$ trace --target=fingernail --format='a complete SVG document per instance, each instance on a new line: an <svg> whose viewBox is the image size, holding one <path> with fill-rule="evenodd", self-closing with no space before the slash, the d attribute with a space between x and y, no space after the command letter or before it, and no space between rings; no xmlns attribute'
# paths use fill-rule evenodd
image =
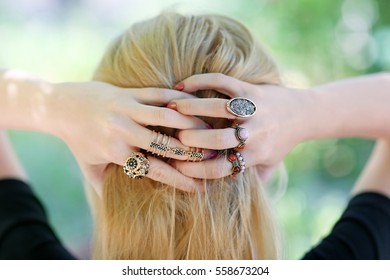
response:
<svg viewBox="0 0 390 280"><path fill-rule="evenodd" d="M167 104L167 106L169 109L176 110L177 108L177 103L173 102L171 102Z"/></svg>
<svg viewBox="0 0 390 280"><path fill-rule="evenodd" d="M216 151L209 151L211 152L207 152L205 155L204 160L208 160L217 158L218 154L218 152Z"/></svg>
<svg viewBox="0 0 390 280"><path fill-rule="evenodd" d="M179 83L172 88L175 90L181 91L184 90L184 83L181 82Z"/></svg>
<svg viewBox="0 0 390 280"><path fill-rule="evenodd" d="M209 129L213 129L214 128L212 124L206 123L206 127Z"/></svg>
<svg viewBox="0 0 390 280"><path fill-rule="evenodd" d="M210 155L210 159L214 159L218 156L218 152L216 151L212 151Z"/></svg>

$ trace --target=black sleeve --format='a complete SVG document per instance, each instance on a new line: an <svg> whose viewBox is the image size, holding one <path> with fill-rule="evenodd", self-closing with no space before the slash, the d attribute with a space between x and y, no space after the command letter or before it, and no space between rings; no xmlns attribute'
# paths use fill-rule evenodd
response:
<svg viewBox="0 0 390 280"><path fill-rule="evenodd" d="M75 259L62 245L49 225L45 211L42 205L27 184L18 180L8 179L6 180L0 180L0 259L24 259L22 260L37 259L44 260L49 259L62 260L71 259Z"/></svg>
<svg viewBox="0 0 390 280"><path fill-rule="evenodd" d="M355 259L361 259L365 260L372 259L390 259L390 199L378 193L363 193L352 198L342 216L335 225L331 233L325 238L320 243L306 254L302 259L346 259L350 260Z"/></svg>

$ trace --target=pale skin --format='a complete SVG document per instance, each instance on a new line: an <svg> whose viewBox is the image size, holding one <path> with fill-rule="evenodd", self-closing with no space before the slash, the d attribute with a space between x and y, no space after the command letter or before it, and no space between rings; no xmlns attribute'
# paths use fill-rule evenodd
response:
<svg viewBox="0 0 390 280"><path fill-rule="evenodd" d="M245 159L247 167L257 166L264 177L268 177L274 168L294 146L305 141L324 138L347 137L358 137L378 139L378 143L370 161L352 193L368 191L377 191L390 197L390 73L383 73L373 75L338 81L305 90L288 88L270 85L252 85L221 74L205 74L192 76L181 82L177 88L189 93L204 89L213 89L221 92L232 98L237 97L243 97L253 100L259 107L258 112L250 118L240 120L241 126L248 130L249 136L245 149L241 153ZM183 130L178 134L178 138L183 144L217 150L233 148L239 144L231 128L210 130ZM211 117L234 118L226 109L226 99L189 99L185 100L174 100L169 103L168 107L186 115L207 116ZM231 167L223 157L198 163L192 163L175 161L171 163L183 174L195 178L219 178L231 174ZM202 139L208 139L207 143Z"/></svg>
<svg viewBox="0 0 390 280"><path fill-rule="evenodd" d="M76 157L87 180L100 195L101 191L104 170L109 163L123 165L132 151L136 151L140 148L147 149L150 142L145 139L152 139L152 131L146 128L145 125L155 125L183 129L200 129L207 128L207 124L195 117L182 115L163 106L173 99L180 99L193 98L192 95L178 91L162 89L123 89L105 83L95 82L90 82L51 84L29 74L18 71L0 70L0 130L11 129L39 131L52 134L64 140ZM183 175L168 164L149 155L150 167L148 175L151 179L165 183L186 191L192 191L203 188L202 184L197 180ZM176 139L171 139L172 146L188 150L189 148ZM166 156L183 161L184 157L169 152ZM16 175L11 172L8 176ZM7 164L6 159L2 164Z"/></svg>
<svg viewBox="0 0 390 280"><path fill-rule="evenodd" d="M242 152L248 167L256 165L265 178L294 146L303 141L334 137L361 137L381 139L367 167L353 192L377 191L390 197L389 181L390 155L389 141L390 137L389 105L390 101L390 74L379 74L331 83L307 90L301 90L269 85L253 85L219 74L208 74L193 76L183 81L184 92L158 89L121 89L107 84L96 82L51 84L26 74L13 73L3 70L0 77L0 129L20 129L47 132L62 138L76 156L87 179L99 193L105 167L111 162L122 165L131 151L147 147L152 132L145 128L146 124L173 127L181 130L174 144L179 147L200 147L213 150L233 148L238 144L232 128L220 129L207 129L207 124L194 117L196 115L234 119L226 110L226 99L194 99L188 93L201 89L215 89L231 97L245 97L254 101L259 107L258 111L253 117L241 121L241 126L246 128L249 134L246 147ZM178 156L168 155L174 159L171 166L150 156L151 165L149 177L189 192L203 187L197 178L219 178L231 174L231 165L224 159L213 159L197 163L185 162ZM26 178L3 135L0 165L1 169L0 178L9 177ZM173 110L154 105L166 105Z"/></svg>

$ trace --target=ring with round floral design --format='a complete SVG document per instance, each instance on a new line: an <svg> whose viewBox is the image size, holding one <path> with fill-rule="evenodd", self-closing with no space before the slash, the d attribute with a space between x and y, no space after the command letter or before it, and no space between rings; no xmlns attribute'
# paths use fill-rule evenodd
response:
<svg viewBox="0 0 390 280"><path fill-rule="evenodd" d="M123 167L124 173L133 179L141 179L146 175L148 174L149 169L150 165L149 161L144 154L143 154L139 152L132 152Z"/></svg>
<svg viewBox="0 0 390 280"><path fill-rule="evenodd" d="M246 129L242 127L241 127L237 124L239 123L233 122L232 126L230 127L235 129L235 136L239 143L236 147L235 149L237 150L241 150L245 148L246 143L245 143L248 138L248 133Z"/></svg>
<svg viewBox="0 0 390 280"><path fill-rule="evenodd" d="M227 157L228 161L232 163L233 167L232 168L232 172L231 176L234 178L240 173L244 173L246 168L246 165L241 153L237 152L233 150L230 150Z"/></svg>
<svg viewBox="0 0 390 280"><path fill-rule="evenodd" d="M254 102L246 98L238 97L236 98L231 99L226 103L226 107L228 111L229 112L235 116L241 118L247 118L253 116L256 112L257 108Z"/></svg>

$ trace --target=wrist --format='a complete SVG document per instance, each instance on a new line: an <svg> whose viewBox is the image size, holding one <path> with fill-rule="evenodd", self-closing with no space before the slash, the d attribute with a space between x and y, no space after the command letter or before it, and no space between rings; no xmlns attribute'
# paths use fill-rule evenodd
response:
<svg viewBox="0 0 390 280"><path fill-rule="evenodd" d="M317 122L314 117L316 103L316 97L311 89L293 89L294 98L297 102L296 107L297 108L294 113L296 121L295 120L296 125L292 125L290 126L293 131L291 138L294 142L294 146L302 142L308 141L316 138Z"/></svg>
<svg viewBox="0 0 390 280"><path fill-rule="evenodd" d="M304 116L305 114L305 130L303 136L303 141L307 141L314 140L320 138L321 130L320 123L322 123L322 116L317 112L321 111L319 98L315 90L310 88L308 89L302 89L303 95L304 95L305 105Z"/></svg>
<svg viewBox="0 0 390 280"><path fill-rule="evenodd" d="M0 78L0 97L1 101L0 108L0 127L6 129L28 130L44 132L48 132L47 122L48 106L48 102L51 91L50 84L47 82L25 72L14 70L8 70L6 71L2 71Z"/></svg>
<svg viewBox="0 0 390 280"><path fill-rule="evenodd" d="M306 121L305 130L303 141L317 140L325 138L342 137L342 132L345 127L346 117L343 115L347 113L341 109L342 105L340 102L333 103L336 101L331 96L315 88L303 89L306 103L305 117Z"/></svg>
<svg viewBox="0 0 390 280"><path fill-rule="evenodd" d="M48 101L48 108L49 114L47 122L47 126L50 134L52 134L57 137L60 138L66 142L68 126L68 124L71 120L72 116L71 117L72 104L70 104L72 92L69 88L69 83L54 83L50 85L52 91Z"/></svg>
<svg viewBox="0 0 390 280"><path fill-rule="evenodd" d="M390 97L389 90L390 80L386 74L366 76L334 82L318 86L310 89L311 95L310 115L308 119L310 129L307 136L308 140L323 138L357 137L375 139L382 138L386 138L390 136L390 120L388 116Z"/></svg>

